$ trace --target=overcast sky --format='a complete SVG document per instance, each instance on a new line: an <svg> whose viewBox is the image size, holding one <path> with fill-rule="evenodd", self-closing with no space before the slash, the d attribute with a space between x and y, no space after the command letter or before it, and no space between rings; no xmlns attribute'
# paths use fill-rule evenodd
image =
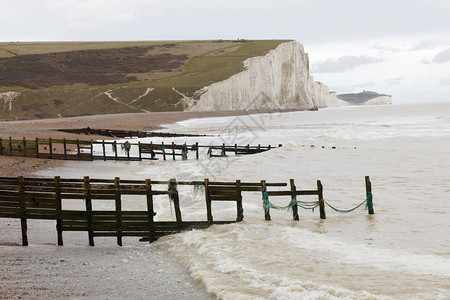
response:
<svg viewBox="0 0 450 300"><path fill-rule="evenodd" d="M201 0L43 0L2 0L2 15L0 19L0 41L68 41L145 40L250 39L294 39L303 44L310 57L311 73L315 78L339 93L358 92L365 89L393 95L394 103L450 101L450 0L444 0L284 0L231 0L223 1Z"/></svg>

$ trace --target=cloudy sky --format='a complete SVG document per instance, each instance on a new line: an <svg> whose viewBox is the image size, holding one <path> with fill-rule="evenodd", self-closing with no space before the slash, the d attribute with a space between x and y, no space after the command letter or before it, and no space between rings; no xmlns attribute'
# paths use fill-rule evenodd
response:
<svg viewBox="0 0 450 300"><path fill-rule="evenodd" d="M393 95L393 100L395 104L423 102L450 101L450 0L444 0L287 0L229 0L225 1L203 0L46 0L2 0L3 11L0 20L0 41L45 41L162 40L215 39L294 39L303 44L311 59L311 73L315 79L324 83L339 93L358 92L365 89Z"/></svg>

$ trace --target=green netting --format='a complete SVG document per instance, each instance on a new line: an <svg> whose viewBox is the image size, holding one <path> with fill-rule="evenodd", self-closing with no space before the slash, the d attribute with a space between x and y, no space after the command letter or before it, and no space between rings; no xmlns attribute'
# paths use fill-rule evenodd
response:
<svg viewBox="0 0 450 300"><path fill-rule="evenodd" d="M263 196L263 206L266 213L271 209L269 208L280 209L282 210L287 209L292 209L293 206L296 205L301 208L306 209L314 210L321 203L318 201L298 201L295 195L292 197L290 203L286 206L279 206L272 203L269 199L268 193L266 187L264 187ZM332 209L337 212L344 213L348 213L353 211L357 209L366 203L366 208L373 208L372 197L372 193L368 192L367 198L355 207L347 210L340 209L336 208L330 204L326 201L323 202Z"/></svg>

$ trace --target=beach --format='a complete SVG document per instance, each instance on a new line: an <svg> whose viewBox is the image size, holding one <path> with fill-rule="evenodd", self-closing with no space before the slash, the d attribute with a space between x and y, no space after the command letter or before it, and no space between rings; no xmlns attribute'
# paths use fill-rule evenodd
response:
<svg viewBox="0 0 450 300"><path fill-rule="evenodd" d="M16 293L39 291L40 298L96 298L143 298L158 299L159 295L148 295L145 284L160 284L181 289L187 284L195 299L214 297L227 299L448 299L450 274L449 205L446 196L450 190L449 182L444 175L450 166L448 154L450 130L449 106L445 104L434 104L334 108L310 111L187 119L165 125L161 131L212 135L207 137L141 138L141 142L171 141L190 144L196 140L206 145L210 143L278 145L284 146L259 154L209 158L205 153L198 159L139 162L67 162L51 168L36 169L33 176L72 178L109 178L165 180L169 179L233 181L239 179L251 182L288 182L293 178L298 189L306 190L315 189L317 179L323 183L325 201L337 209L349 210L366 199L364 176L371 176L375 215L368 215L364 205L348 213L338 212L326 205L327 219L320 219L318 210L299 210L300 221L293 221L291 211L271 209L272 221L265 221L261 192L247 192L243 194L244 222L213 226L204 230L195 230L164 237L148 246L131 238L125 239L123 247L116 246L113 238L95 238L96 247L88 247L87 233L64 233L64 246L56 247L55 221L28 221L30 247L3 246L4 264L1 274L12 274L20 289ZM204 195L181 185L179 191L183 220L195 220L206 217ZM20 244L20 220L0 219L3 232L0 242L4 244ZM154 199L157 220L174 219L172 207L166 195ZM227 203L213 203L214 220L232 220L236 215L236 207ZM173 267L181 272L166 274L174 281L158 281L157 270L162 269L162 274ZM271 197L270 201L281 207L289 203L288 197ZM172 289L163 296L170 299L179 297ZM164 267L153 269L154 261L163 261ZM29 272L36 280L25 280L23 276ZM311 196L301 196L302 201L315 201ZM131 286L134 294L118 287ZM33 262L42 263L42 267L35 268ZM10 282L5 278L1 280L2 286ZM70 282L60 279L73 276ZM86 285L99 279L99 284Z"/></svg>
<svg viewBox="0 0 450 300"><path fill-rule="evenodd" d="M29 230L34 237L29 247L22 247L20 239L20 219L0 219L0 226L2 233L0 240L0 281L0 299L105 299L212 299L201 284L192 279L184 267L164 252L144 243L136 243L132 246L117 247L112 241L96 247L88 247L83 239L77 239L76 245L68 245L58 248L54 242L48 243L48 232L54 232L54 223L29 221ZM4 139L11 137L16 139L27 138L61 138L85 140L106 138L101 136L75 135L55 130L69 128L92 128L148 131L161 129L161 124L172 123L192 118L217 117L235 115L245 115L249 112L182 112L139 114L122 114L55 119L7 122L0 123L0 137ZM0 177L14 177L19 176L36 177L36 171L51 170L64 165L65 161L1 156L0 161Z"/></svg>

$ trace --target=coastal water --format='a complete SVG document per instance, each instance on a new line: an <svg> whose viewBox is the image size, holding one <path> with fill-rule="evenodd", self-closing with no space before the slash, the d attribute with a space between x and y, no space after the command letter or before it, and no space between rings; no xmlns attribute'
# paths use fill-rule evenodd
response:
<svg viewBox="0 0 450 300"><path fill-rule="evenodd" d="M44 172L40 175L70 177L88 176L103 178L143 179L164 180L171 178L182 180L201 180L206 177L214 180L287 182L293 177L298 189L315 189L317 179L323 183L325 200L337 208L348 209L356 206L365 199L364 175L371 177L375 215L368 215L364 206L348 214L341 214L326 207L327 220L320 220L318 211L300 210L300 222L292 221L292 213L286 210L271 210L272 221L264 221L261 194L248 192L243 195L245 220L241 223L213 226L206 230L197 230L162 238L152 245L169 253L185 266L196 280L201 281L211 294L228 299L450 299L450 154L450 103L435 104L352 107L326 109L314 112L295 112L190 120L168 125L170 131L209 134L217 136L202 138L152 139L153 142L166 141L191 144L198 140L202 144L241 144L284 145L279 148L256 155L209 158L202 156L200 160L136 162L70 162L59 169ZM206 220L205 202L201 192L180 186L182 211L184 220ZM213 204L214 220L234 220L237 208L231 203ZM174 219L173 212L167 197L158 197L155 205L158 219ZM289 199L278 197L270 200L281 206L289 204ZM304 197L305 201L317 199Z"/></svg>

